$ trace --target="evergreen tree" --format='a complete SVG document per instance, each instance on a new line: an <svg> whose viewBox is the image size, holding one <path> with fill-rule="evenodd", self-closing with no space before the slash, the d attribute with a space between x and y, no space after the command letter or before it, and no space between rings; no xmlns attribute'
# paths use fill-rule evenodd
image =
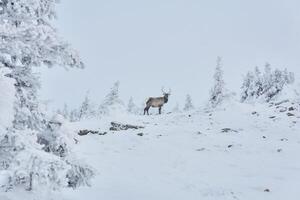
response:
<svg viewBox="0 0 300 200"><path fill-rule="evenodd" d="M36 0L0 0L0 44L1 48L0 53L0 66L8 69L10 71L5 75L14 80L15 93L14 114L14 118L12 127L6 127L5 131L0 131L0 170L4 170L8 174L6 182L2 188L6 190L10 190L16 187L32 190L38 187L42 187L54 189L64 186L69 186L73 187L85 182L90 178L91 172L89 168L81 164L78 164L76 160L67 158L67 154L61 154L61 152L70 152L70 142L67 138L61 139L65 133L61 128L53 129L50 122L40 108L40 103L37 94L40 84L37 74L33 73L33 68L41 66L59 66L83 68L83 64L78 55L68 44L60 39L57 34L55 29L51 26L51 19L56 18L55 9L56 1ZM56 149L46 148L56 146L55 144L59 144L60 150Z"/></svg>
<svg viewBox="0 0 300 200"><path fill-rule="evenodd" d="M127 109L128 112L133 114L137 114L138 110L138 109L134 102L132 97L131 96L128 102Z"/></svg>
<svg viewBox="0 0 300 200"><path fill-rule="evenodd" d="M210 92L210 97L209 102L212 107L215 107L220 104L223 100L225 96L225 90L224 86L225 84L223 78L222 61L221 57L217 57L217 62L214 77L214 85Z"/></svg>
<svg viewBox="0 0 300 200"><path fill-rule="evenodd" d="M187 96L186 94L186 99L184 108L182 109L185 111L189 111L193 109L194 109L194 105L193 107L191 96L188 94Z"/></svg>
<svg viewBox="0 0 300 200"><path fill-rule="evenodd" d="M120 82L118 81L116 82L115 82L109 93L106 95L104 100L100 106L99 107L99 114L101 115L105 114L109 114L111 111L122 110L124 109L124 104L120 98L119 97L119 88Z"/></svg>
<svg viewBox="0 0 300 200"><path fill-rule="evenodd" d="M254 84L254 77L255 77L253 73L252 72L248 72L244 79L243 83L241 89L242 87L242 91L241 100L244 101L249 98L254 96L255 92L256 94L254 87L255 89Z"/></svg>
<svg viewBox="0 0 300 200"><path fill-rule="evenodd" d="M88 118L94 116L95 116L96 113L94 107L89 98L88 93L86 94L88 95L86 95L84 100L81 105L78 112L78 118L79 120L84 118Z"/></svg>
<svg viewBox="0 0 300 200"><path fill-rule="evenodd" d="M294 82L294 74L286 70L288 69L282 70L276 69L272 71L271 65L267 63L263 74L260 72L258 67L254 68L254 72L248 72L243 82L242 89L242 95L241 102L252 100L260 99L260 100L268 102L272 100L283 90L285 86Z"/></svg>
<svg viewBox="0 0 300 200"><path fill-rule="evenodd" d="M61 113L61 114L64 118L69 120L70 119L70 115L69 111L68 106L67 104L64 104L64 107Z"/></svg>

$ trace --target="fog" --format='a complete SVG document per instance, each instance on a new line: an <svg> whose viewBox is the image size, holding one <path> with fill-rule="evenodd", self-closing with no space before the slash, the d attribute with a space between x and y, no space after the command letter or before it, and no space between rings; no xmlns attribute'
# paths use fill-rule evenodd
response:
<svg viewBox="0 0 300 200"><path fill-rule="evenodd" d="M229 0L225 1L181 0L123 1L119 0L105 1L88 0L84 1L74 0L64 0L58 6L58 19L53 22L62 37L71 43L79 52L86 66L85 70L73 69L67 71L60 67L49 69L40 68L43 87L40 94L42 98L51 100L51 106L60 107L65 103L75 106L81 102L88 90L94 102L100 102L114 82L119 80L121 84L120 90L122 99L126 102L131 95L139 106L149 96L161 96L161 86L172 89L172 94L170 98L169 109L177 102L183 106L185 94L190 94L196 106L200 106L207 100L217 56L222 56L226 85L229 90L238 91L241 85L242 78L245 73L256 66L263 67L266 62L277 68L287 68L299 75L300 59L299 55L300 49L300 2L295 0L267 0L263 1L255 0L247 1Z"/></svg>

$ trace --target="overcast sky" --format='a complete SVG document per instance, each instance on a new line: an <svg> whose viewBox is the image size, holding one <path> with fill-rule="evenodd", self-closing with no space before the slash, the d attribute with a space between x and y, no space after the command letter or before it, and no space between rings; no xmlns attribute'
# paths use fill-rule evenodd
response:
<svg viewBox="0 0 300 200"><path fill-rule="evenodd" d="M95 101L100 102L114 82L119 80L121 84L121 98L126 102L131 95L139 105L149 96L161 96L161 87L172 88L172 94L168 109L178 101L182 106L186 94L190 93L194 102L199 107L208 97L208 93L212 83L212 77L217 56L222 56L224 65L225 80L229 89L237 91L241 84L242 75L255 66L263 66L267 62L271 63L274 67L285 68L300 74L300 2L296 0L182 0L153 0L149 1L133 0L112 0L108 1L96 0L63 0L58 6L58 20L54 22L60 34L79 51L86 65L85 70L43 69L42 74L43 88L41 92L41 98L52 100L54 106L61 106L65 103L75 106L81 102L86 92L90 91L91 98Z"/></svg>

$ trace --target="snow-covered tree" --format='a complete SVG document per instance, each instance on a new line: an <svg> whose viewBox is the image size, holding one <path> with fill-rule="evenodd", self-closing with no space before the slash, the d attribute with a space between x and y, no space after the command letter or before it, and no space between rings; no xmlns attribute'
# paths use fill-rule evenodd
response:
<svg viewBox="0 0 300 200"><path fill-rule="evenodd" d="M244 101L250 97L250 96L254 96L256 93L254 83L254 77L255 77L253 73L252 72L248 72L244 79L243 84L241 88L242 88L242 93L241 97L242 101Z"/></svg>
<svg viewBox="0 0 300 200"><path fill-rule="evenodd" d="M222 102L225 96L225 84L223 78L222 61L221 57L217 57L217 62L215 70L214 79L214 84L210 92L210 96L209 101L210 106L214 108Z"/></svg>
<svg viewBox="0 0 300 200"><path fill-rule="evenodd" d="M120 82L118 81L116 82L115 82L109 93L106 95L104 100L99 107L99 114L101 115L105 114L109 114L111 111L124 110L124 105L123 101L119 98L119 88Z"/></svg>
<svg viewBox="0 0 300 200"><path fill-rule="evenodd" d="M87 93L84 100L81 105L78 111L78 116L79 120L84 118L88 118L92 117L96 115L96 112L94 106L89 97L88 93Z"/></svg>
<svg viewBox="0 0 300 200"><path fill-rule="evenodd" d="M242 102L252 100L260 99L260 100L268 102L272 100L283 90L285 86L294 83L294 74L286 70L288 69L282 70L277 69L273 70L268 62L265 66L264 74L260 72L258 67L255 68L254 72L248 72L243 82L241 100Z"/></svg>
<svg viewBox="0 0 300 200"><path fill-rule="evenodd" d="M13 121L12 126L8 127L0 128L0 170L7 173L7 179L2 188L9 190L19 186L29 190L44 186L44 187L54 189L63 186L73 186L77 184L69 184L74 179L81 177L87 180L91 177L86 172L90 170L78 170L79 164L74 160L66 159L66 156L59 155L53 151L47 151L45 147L50 146L56 143L61 144L65 144L64 151L71 151L67 140L60 140L58 136L51 140L47 139L49 135L53 135L57 130L49 130L49 126L50 122L40 108L40 102L37 95L38 90L40 86L38 75L34 73L34 67L47 66L49 67L57 65L67 67L83 68L83 64L78 55L67 43L60 39L56 31L51 24L51 19L55 18L55 6L57 1L51 0L0 0L0 68L6 68L8 72L6 76L14 80L14 84L15 92ZM58 133L64 135L64 131ZM84 167L81 169L88 169Z"/></svg>
<svg viewBox="0 0 300 200"><path fill-rule="evenodd" d="M189 111L195 108L194 107L193 105L191 96L189 94L187 95L186 96L185 105L183 109L185 111Z"/></svg>
<svg viewBox="0 0 300 200"><path fill-rule="evenodd" d="M67 104L65 103L63 108L61 112L58 114L60 114L66 119L70 119L70 112Z"/></svg>
<svg viewBox="0 0 300 200"><path fill-rule="evenodd" d="M137 107L134 102L132 97L130 97L130 98L127 105L127 110L128 112L133 114L137 114L139 109Z"/></svg>
<svg viewBox="0 0 300 200"><path fill-rule="evenodd" d="M0 23L1 49L0 62L6 67L11 69L10 77L16 79L17 98L16 107L16 118L14 124L15 128L21 129L28 128L33 129L40 128L45 123L38 123L38 121L43 121L41 114L37 107L38 104L36 98L39 87L39 83L37 75L33 73L32 68L36 66L51 66L58 65L83 68L83 64L75 51L71 49L69 45L60 39L57 34L55 29L51 25L50 20L55 17L55 1L35 0L2 0L0 6L1 14Z"/></svg>

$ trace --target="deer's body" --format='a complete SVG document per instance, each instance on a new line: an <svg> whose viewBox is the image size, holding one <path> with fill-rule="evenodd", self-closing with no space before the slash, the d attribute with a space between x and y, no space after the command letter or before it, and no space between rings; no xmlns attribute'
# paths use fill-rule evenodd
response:
<svg viewBox="0 0 300 200"><path fill-rule="evenodd" d="M159 114L161 114L161 109L164 104L168 102L168 98L170 94L170 92L168 93L163 92L163 97L151 97L147 100L145 109L144 110L144 116L147 113L149 116L149 111L150 107L159 108Z"/></svg>

